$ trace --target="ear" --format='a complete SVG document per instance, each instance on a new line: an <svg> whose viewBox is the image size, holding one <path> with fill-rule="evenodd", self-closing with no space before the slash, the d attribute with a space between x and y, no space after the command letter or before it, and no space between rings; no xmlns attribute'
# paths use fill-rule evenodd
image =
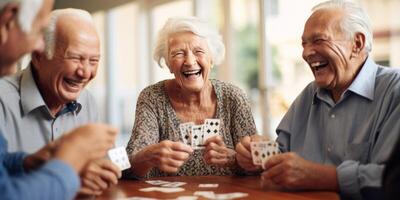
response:
<svg viewBox="0 0 400 200"><path fill-rule="evenodd" d="M360 55L360 53L364 50L365 46L366 37L365 36L363 33L358 32L356 33L355 33L353 41L352 56L352 57L356 57Z"/></svg>
<svg viewBox="0 0 400 200"><path fill-rule="evenodd" d="M8 4L4 6L2 10L0 12L0 45L5 43L7 41L9 33L10 28L12 27L15 22L16 18L17 20L17 15L19 7L18 4L14 3L8 3Z"/></svg>
<svg viewBox="0 0 400 200"><path fill-rule="evenodd" d="M45 55L41 53L35 52L34 51L31 55L31 62L32 62L34 66L41 66L39 65L40 61L42 61L43 60Z"/></svg>

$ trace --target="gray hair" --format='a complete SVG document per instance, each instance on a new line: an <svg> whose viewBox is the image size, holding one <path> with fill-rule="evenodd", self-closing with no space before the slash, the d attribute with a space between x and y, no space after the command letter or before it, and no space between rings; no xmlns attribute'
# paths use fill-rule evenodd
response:
<svg viewBox="0 0 400 200"><path fill-rule="evenodd" d="M190 32L205 39L206 40L212 56L212 60L214 64L218 65L223 61L225 54L225 47L222 41L222 37L218 33L216 29L210 27L208 23L205 21L195 17L177 17L168 19L163 28L159 31L158 35L153 52L153 59L157 62L160 67L162 67L166 65L168 46L168 39L171 34L183 32Z"/></svg>
<svg viewBox="0 0 400 200"><path fill-rule="evenodd" d="M69 16L76 17L82 20L86 21L91 24L94 24L92 17L89 12L88 12L84 10L72 8L68 8L66 9L58 9L51 12L50 22L49 23L45 30L44 35L45 48L44 51L45 54L48 59L52 59L54 55L55 46L56 40L56 27L59 17L64 16Z"/></svg>
<svg viewBox="0 0 400 200"><path fill-rule="evenodd" d="M359 32L364 34L366 38L365 50L369 53L372 49L372 43L373 37L372 30L369 17L364 9L359 5L353 2L348 1L344 0L331 0L319 4L312 8L313 12L324 9L328 9L335 8L343 10L345 12L345 16L342 21L339 25L343 32L347 34L353 39L355 33Z"/></svg>
<svg viewBox="0 0 400 200"><path fill-rule="evenodd" d="M18 24L23 32L28 33L32 30L32 25L43 3L43 0L0 0L0 12L3 8L3 7L10 3L15 3L19 4L19 9L17 19Z"/></svg>

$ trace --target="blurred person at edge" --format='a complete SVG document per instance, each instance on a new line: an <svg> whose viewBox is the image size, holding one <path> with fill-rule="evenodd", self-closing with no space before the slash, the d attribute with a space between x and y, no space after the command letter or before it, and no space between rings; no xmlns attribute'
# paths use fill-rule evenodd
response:
<svg viewBox="0 0 400 200"><path fill-rule="evenodd" d="M293 103L277 128L278 142L283 153L272 157L264 164L265 169L261 176L266 188L301 190L329 190L339 192L343 199L356 199L367 198L371 188L380 187L383 169L400 131L400 70L381 66L375 63L369 54L372 46L372 32L368 16L361 6L350 1L342 1L334 0L321 3L313 8L313 12L306 22L302 36L303 58L308 64L314 75L315 79L300 94ZM238 163L244 168L250 171L256 171L261 169L251 163L250 147L251 137L244 137L236 147Z"/></svg>
<svg viewBox="0 0 400 200"><path fill-rule="evenodd" d="M127 150L133 168L128 171L132 177L136 178L175 175L185 175L189 176L202 175L230 175L244 172L235 161L235 146L243 136L256 134L256 130L250 107L249 101L245 94L238 88L228 83L208 78L212 67L221 63L224 56L225 48L220 35L203 20L194 17L182 18L169 18L160 31L153 52L154 59L161 67L166 65L175 78L161 81L144 89L140 94L137 103L135 120L131 138L127 146ZM203 123L207 118L216 118L221 120L220 134L205 141L203 150L194 150L188 145L183 143L183 139L179 127L180 123L193 122L198 125Z"/></svg>
<svg viewBox="0 0 400 200"><path fill-rule="evenodd" d="M89 124L77 128L64 135L53 143L47 145L35 153L29 155L23 152L15 152L11 153L7 151L7 143L3 136L3 133L0 129L0 198L3 199L73 199L77 193L80 187L80 182L79 175L88 163L101 158L105 156L107 150L113 146L117 133L116 129L103 124ZM48 22L48 18L53 4L53 0L0 0L0 68L6 68L14 65L22 55L35 51L43 51L44 47L43 36L43 32Z"/></svg>

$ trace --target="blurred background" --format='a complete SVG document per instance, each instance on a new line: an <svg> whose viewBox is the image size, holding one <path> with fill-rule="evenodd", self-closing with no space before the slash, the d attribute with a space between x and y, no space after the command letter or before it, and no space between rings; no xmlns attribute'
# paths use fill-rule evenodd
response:
<svg viewBox="0 0 400 200"><path fill-rule="evenodd" d="M96 98L102 121L112 124L120 128L121 132L117 145L126 145L133 126L136 102L139 92L145 87L164 79L168 79L173 77L167 69L158 67L152 59L151 52L157 32L169 17L178 16L197 16L207 20L218 29L223 37L227 52L225 62L221 65L213 68L212 77L235 84L244 90L250 98L258 132L276 138L275 129L283 116L294 99L313 78L311 71L301 57L301 36L304 24L313 6L322 1L317 0L136 0L55 0L55 8L75 7L87 10L93 14L102 41L102 55L97 77L90 84L88 88ZM371 19L374 33L374 41L372 51L372 57L379 63L389 66L400 66L400 0L358 0L366 9ZM22 61L20 66L25 66Z"/></svg>

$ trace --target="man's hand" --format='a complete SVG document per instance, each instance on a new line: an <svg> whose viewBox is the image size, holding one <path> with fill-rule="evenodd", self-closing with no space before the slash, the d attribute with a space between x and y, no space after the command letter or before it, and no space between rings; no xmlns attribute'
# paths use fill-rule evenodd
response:
<svg viewBox="0 0 400 200"><path fill-rule="evenodd" d="M112 185L118 184L118 180L121 176L121 171L117 165L113 164L110 160L104 159L101 159L90 162L85 166L80 175L82 184L82 186L79 192L79 196L88 196L97 195L95 196L101 195L102 192L107 189Z"/></svg>
<svg viewBox="0 0 400 200"><path fill-rule="evenodd" d="M233 165L235 161L235 156L236 152L234 150L227 148L221 136L215 136L208 139L207 140L204 144L206 146L204 152L204 159L207 164L219 166L224 167L224 166Z"/></svg>
<svg viewBox="0 0 400 200"><path fill-rule="evenodd" d="M248 171L257 171L261 170L261 166L254 165L252 159L251 149L250 144L252 142L268 140L265 136L255 135L251 135L253 136L247 136L243 137L239 143L237 144L235 149L237 153L236 156L237 163L244 169Z"/></svg>
<svg viewBox="0 0 400 200"><path fill-rule="evenodd" d="M113 147L114 143L117 133L117 129L104 124L89 124L77 128L73 130L69 133L62 136L57 142L57 146L55 152L55 158L62 160L69 164L79 173L80 173L83 167L89 162L96 159L99 159L105 156L107 151L108 150Z"/></svg>
<svg viewBox="0 0 400 200"><path fill-rule="evenodd" d="M50 159L52 158L55 148L55 144L53 141L42 148L38 151L34 153L27 156L24 160L23 164L25 171L29 171L34 170L40 167L46 162Z"/></svg>
<svg viewBox="0 0 400 200"><path fill-rule="evenodd" d="M290 152L276 155L271 157L265 164L265 171L261 174L263 181L271 181L275 184L280 186L281 188L293 190L302 189L317 189L332 190L337 191L338 187L336 170L336 166L330 166L317 164L306 160L301 157L295 153Z"/></svg>

